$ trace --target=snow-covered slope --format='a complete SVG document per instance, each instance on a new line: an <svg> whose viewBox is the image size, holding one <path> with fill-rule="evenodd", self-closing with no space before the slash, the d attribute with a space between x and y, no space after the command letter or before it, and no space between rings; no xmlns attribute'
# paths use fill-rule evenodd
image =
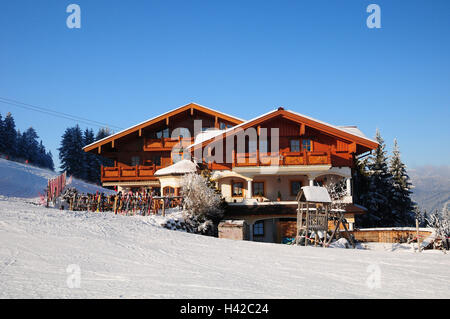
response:
<svg viewBox="0 0 450 319"><path fill-rule="evenodd" d="M161 298L323 298L367 298L373 297L450 298L450 255L435 251L421 253L380 251L303 247L219 239L163 229L154 218L138 216L117 216L107 213L68 212L48 209L27 203L22 200L2 197L0 203L0 298L21 297L44 298L93 297L131 298L138 297ZM80 288L69 288L67 281L73 284L77 269L80 270Z"/></svg>
<svg viewBox="0 0 450 319"><path fill-rule="evenodd" d="M11 197L30 198L34 198L39 197L39 194L44 194L47 185L47 181L49 178L53 178L59 175L58 173L28 165L6 160L0 158L0 195ZM71 186L76 188L81 192L95 193L97 190L106 193L113 193L112 191L92 184L87 183L77 179L73 178Z"/></svg>

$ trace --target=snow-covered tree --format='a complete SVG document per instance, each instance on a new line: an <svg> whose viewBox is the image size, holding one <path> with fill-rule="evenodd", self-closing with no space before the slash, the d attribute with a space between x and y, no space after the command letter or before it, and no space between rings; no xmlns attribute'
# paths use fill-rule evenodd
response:
<svg viewBox="0 0 450 319"><path fill-rule="evenodd" d="M15 122L11 114L12 113L7 113L7 114L3 122L4 134L4 153L9 156L12 157L16 156L16 149L17 133L16 129Z"/></svg>
<svg viewBox="0 0 450 319"><path fill-rule="evenodd" d="M196 227L199 232L212 235L215 231L215 227L222 217L223 215L223 210L221 209L222 201L221 195L217 193L215 189L208 184L208 180L203 176L195 173L191 173L185 175L182 179L182 188L181 192L184 198L183 210L185 210L187 219L190 220L194 227Z"/></svg>
<svg viewBox="0 0 450 319"><path fill-rule="evenodd" d="M331 205L332 209L339 210L345 209L344 208L345 204L343 202L344 197L347 195L346 184L345 179L341 177L333 175L331 175L327 184L323 186L327 189L327 190L329 194L332 201Z"/></svg>
<svg viewBox="0 0 450 319"><path fill-rule="evenodd" d="M402 162L396 138L394 142L393 154L390 161L389 171L392 176L392 196L390 201L390 205L392 210L392 214L395 219L395 225L400 226L414 226L414 204L411 198L411 194L412 184L406 170L406 165Z"/></svg>
<svg viewBox="0 0 450 319"><path fill-rule="evenodd" d="M67 128L63 134L61 143L59 148L58 148L62 171L67 171L67 174L72 175L75 177L83 179L85 178L85 172L84 151L82 150L83 144L83 135L79 126L77 124L75 127Z"/></svg>
<svg viewBox="0 0 450 319"><path fill-rule="evenodd" d="M388 158L386 153L384 141L381 136L379 130L376 131L376 139L379 144L373 155L370 155L367 160L366 172L365 173L368 179L367 191L360 196L360 203L368 209L367 213L358 217L358 224L363 227L392 226L395 224L395 219L391 212L390 201L392 197L392 176L389 171L388 166Z"/></svg>
<svg viewBox="0 0 450 319"><path fill-rule="evenodd" d="M427 218L427 222L429 227L433 228L438 238L439 238L443 241L446 241L450 236L450 220L446 219L445 219L436 211Z"/></svg>
<svg viewBox="0 0 450 319"><path fill-rule="evenodd" d="M85 156L85 163L86 163L85 167L86 171L85 172L85 176L86 180L95 183L99 183L100 171L100 166L101 164L99 156L90 152L84 154ZM93 130L86 128L83 135L83 145L85 146L90 144L95 141L94 134Z"/></svg>
<svg viewBox="0 0 450 319"><path fill-rule="evenodd" d="M3 154L5 151L5 145L4 141L5 137L5 126L4 122L2 118L2 116L0 113L0 154Z"/></svg>

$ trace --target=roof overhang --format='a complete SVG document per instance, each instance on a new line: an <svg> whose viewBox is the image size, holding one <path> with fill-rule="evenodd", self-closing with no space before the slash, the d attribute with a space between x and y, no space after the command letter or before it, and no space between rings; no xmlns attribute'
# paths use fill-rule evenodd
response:
<svg viewBox="0 0 450 319"><path fill-rule="evenodd" d="M370 150L378 148L378 142L363 136L359 133L354 133L346 127L340 127L306 116L296 112L284 110L283 108L279 108L248 121L244 122L224 131L223 133L205 140L200 143L191 145L190 148L204 147L208 145L212 140L216 141L230 137L250 127L256 126L269 120L277 117L281 117L318 130L327 134L353 142L369 149Z"/></svg>
<svg viewBox="0 0 450 319"><path fill-rule="evenodd" d="M199 104L195 103L190 103L180 107L157 116L121 131L90 144L85 146L83 149L86 153L97 148L101 148L101 146L114 141L120 138L135 132L141 134L141 130L144 128L157 123L163 121L169 122L169 118L182 112L190 110L192 115L193 109L201 112L210 114L235 124L239 124L245 121L241 119L221 112L220 112Z"/></svg>

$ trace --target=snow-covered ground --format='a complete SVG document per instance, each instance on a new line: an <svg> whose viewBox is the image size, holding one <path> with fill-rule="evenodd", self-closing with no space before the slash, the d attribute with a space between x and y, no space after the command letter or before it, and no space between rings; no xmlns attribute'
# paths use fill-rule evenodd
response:
<svg viewBox="0 0 450 319"><path fill-rule="evenodd" d="M40 194L45 194L45 190L47 186L47 180L55 177L60 174L49 170L39 168L29 165L22 164L17 162L10 161L0 158L0 195L23 198L38 198ZM83 193L96 193L97 190L106 194L115 193L110 190L73 178L70 186L76 188ZM68 175L66 179L70 179Z"/></svg>
<svg viewBox="0 0 450 319"><path fill-rule="evenodd" d="M450 255L435 251L415 253L411 250L378 248L380 250L339 249L292 246L220 239L164 229L159 225L165 220L161 217L123 216L106 213L61 211L37 206L28 198L18 198L20 190L14 190L13 198L4 195L4 185L0 185L0 221L0 298L134 298L138 297L161 298L403 298L450 298ZM10 176L16 173L9 171Z"/></svg>
<svg viewBox="0 0 450 319"><path fill-rule="evenodd" d="M20 200L0 198L0 297L65 298L87 297L92 298L133 298L138 297L161 298L300 298L304 297L323 298L391 298L450 298L450 256L435 252L415 253L402 251L335 249L291 246L219 239L163 229L155 218L138 216L118 216L108 213L71 212L39 207ZM79 266L80 282L79 288L73 287L74 277Z"/></svg>

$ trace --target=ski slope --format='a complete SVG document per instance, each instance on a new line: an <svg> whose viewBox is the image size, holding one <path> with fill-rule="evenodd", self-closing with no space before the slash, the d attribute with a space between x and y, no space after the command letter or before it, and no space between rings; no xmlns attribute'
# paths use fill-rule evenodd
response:
<svg viewBox="0 0 450 319"><path fill-rule="evenodd" d="M59 173L16 162L10 161L0 158L0 195L11 197L30 198L35 198L39 197L39 194L45 194L45 190L47 186L47 180L55 177L59 175ZM73 178L70 186L76 188L83 193L96 193L97 190L106 194L115 193L110 190Z"/></svg>
<svg viewBox="0 0 450 319"><path fill-rule="evenodd" d="M104 213L62 211L33 204L30 199L41 184L38 173L45 179L47 173L32 169L28 171L11 163L8 177L15 176L23 169L22 179L30 182L30 189L10 186L21 184L4 177L6 163L0 162L0 298L249 298L450 298L450 255L435 251L426 251L420 254L400 249L394 251L304 247L220 239L168 230L159 225L165 220L160 216L123 216Z"/></svg>
<svg viewBox="0 0 450 319"><path fill-rule="evenodd" d="M159 226L158 220L152 217L132 216L118 216L108 213L70 212L44 208L16 199L8 199L1 197L0 205L0 298L9 298L205 298L450 298L450 256L436 251L428 251L424 253L379 251L304 247L220 239L167 230ZM69 288L67 282L71 273L66 272L70 264L80 269L80 287Z"/></svg>

